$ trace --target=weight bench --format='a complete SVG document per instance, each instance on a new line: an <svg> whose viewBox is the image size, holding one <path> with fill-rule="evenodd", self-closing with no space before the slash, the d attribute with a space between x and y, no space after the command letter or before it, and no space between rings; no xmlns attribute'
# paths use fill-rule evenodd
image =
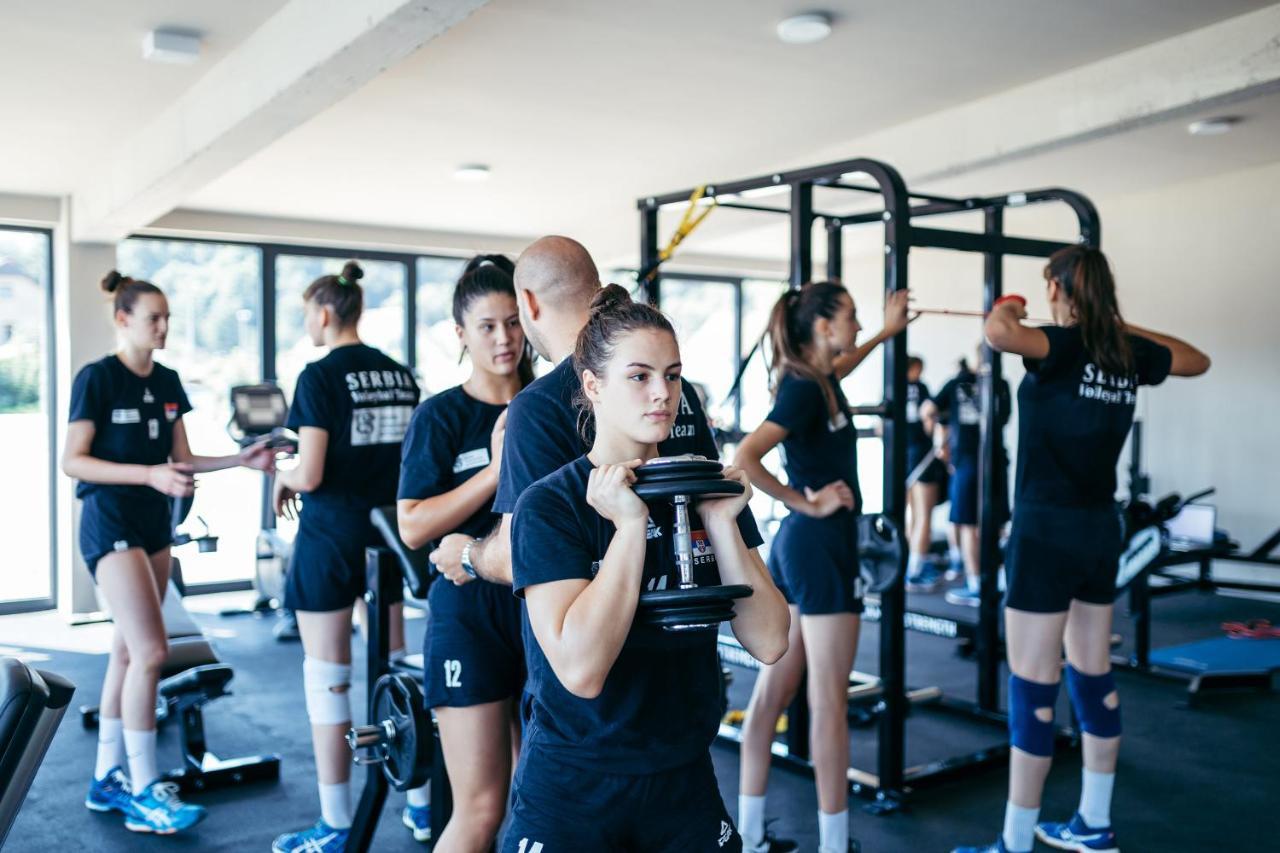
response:
<svg viewBox="0 0 1280 853"><path fill-rule="evenodd" d="M405 585L414 599L425 600L433 577L427 549L411 549L400 539L395 507L382 507L371 510L370 520L385 541L385 546L366 548L366 570L368 623L366 627L367 657L367 720L373 723L377 682L384 676L398 672L411 672L418 681L422 678L422 667L392 666L389 662L389 633L387 628L390 594ZM372 849L373 837L390 785L380 765L368 763L366 782L357 806L346 849L351 853L360 853ZM433 840L440 837L452 811L452 798L437 728L433 720L430 776L431 788L431 827Z"/></svg>
<svg viewBox="0 0 1280 853"><path fill-rule="evenodd" d="M0 848L3 846L33 780L70 702L75 686L56 674L30 668L14 657L0 658Z"/></svg>
<svg viewBox="0 0 1280 853"><path fill-rule="evenodd" d="M165 778L178 784L182 791L202 790L246 782L279 780L280 756L276 754L254 755L223 760L208 750L203 725L203 706L210 701L229 694L228 686L234 676L232 667L219 659L214 649L183 605L181 597L171 580L162 608L169 645L169 652L157 690L157 726L171 717L177 716L181 723L183 766L164 774ZM86 729L95 729L98 723L98 707L81 707L82 723Z"/></svg>

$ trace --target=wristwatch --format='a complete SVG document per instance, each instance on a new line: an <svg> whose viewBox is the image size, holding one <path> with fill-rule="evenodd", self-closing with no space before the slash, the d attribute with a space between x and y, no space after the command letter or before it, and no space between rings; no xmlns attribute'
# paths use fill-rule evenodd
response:
<svg viewBox="0 0 1280 853"><path fill-rule="evenodd" d="M460 563L463 570L472 578L477 578L477 573L470 559L471 550L478 540L473 539L465 545L461 553Z"/></svg>

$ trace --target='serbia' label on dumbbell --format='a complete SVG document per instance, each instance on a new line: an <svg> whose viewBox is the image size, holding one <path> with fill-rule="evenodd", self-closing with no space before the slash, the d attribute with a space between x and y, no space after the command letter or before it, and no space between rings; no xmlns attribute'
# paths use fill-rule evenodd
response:
<svg viewBox="0 0 1280 853"><path fill-rule="evenodd" d="M709 563L715 564L715 553L708 536L705 530L692 530L691 538L694 567Z"/></svg>

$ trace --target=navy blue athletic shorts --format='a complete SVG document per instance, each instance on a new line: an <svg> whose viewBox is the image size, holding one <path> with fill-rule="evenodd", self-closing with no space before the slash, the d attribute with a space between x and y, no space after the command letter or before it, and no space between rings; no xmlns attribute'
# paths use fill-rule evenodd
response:
<svg viewBox="0 0 1280 853"><path fill-rule="evenodd" d="M741 853L742 840L723 803L709 754L690 765L652 774L636 775L604 773L566 764L535 748L522 751L513 784L511 816L498 848L502 853L583 853L587 851L632 851L639 853Z"/></svg>
<svg viewBox="0 0 1280 853"><path fill-rule="evenodd" d="M976 462L957 465L952 472L949 485L949 497L951 505L949 519L953 524L974 525L979 524L979 468ZM1008 518L1007 490L1004 484L1007 476L1005 466L997 466L995 476L997 488L994 504L998 512L997 524L1002 525Z"/></svg>
<svg viewBox="0 0 1280 853"><path fill-rule="evenodd" d="M438 577L432 585L429 594L430 613L424 645L424 689L427 707L467 707L519 697L525 681L524 650L521 629L521 603L509 587L477 579L458 587L444 577Z"/></svg>
<svg viewBox="0 0 1280 853"><path fill-rule="evenodd" d="M1116 576L1123 545L1119 513L1111 507L1089 508L1068 508L1019 503L1015 510L1010 538L1006 546L1005 561L1007 580L1006 606L1017 610L1042 613L1060 613L1068 610L1073 599L1099 605L1112 605L1116 596Z"/></svg>
<svg viewBox="0 0 1280 853"><path fill-rule="evenodd" d="M366 547L383 545L384 541L369 520L369 508L354 506L337 509L314 504L303 508L286 579L284 607L292 610L306 612L329 612L352 606L366 592ZM402 589L397 588L388 604L403 602Z"/></svg>
<svg viewBox="0 0 1280 853"><path fill-rule="evenodd" d="M107 554L139 547L149 556L170 547L172 540L172 512L169 498L157 492L145 498L130 496L127 500L99 490L86 495L82 502L79 536L82 555L91 574L95 579L98 562Z"/></svg>
<svg viewBox="0 0 1280 853"><path fill-rule="evenodd" d="M789 604L796 605L803 616L863 612L862 590L857 543L857 517L852 511L842 510L829 517L819 519L793 513L784 518L770 546L768 567L775 583Z"/></svg>

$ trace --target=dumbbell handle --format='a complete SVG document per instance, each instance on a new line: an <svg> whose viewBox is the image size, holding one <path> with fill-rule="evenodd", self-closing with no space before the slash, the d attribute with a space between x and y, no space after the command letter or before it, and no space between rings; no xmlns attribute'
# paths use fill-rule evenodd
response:
<svg viewBox="0 0 1280 853"><path fill-rule="evenodd" d="M396 735L396 728L392 720L383 720L378 723L362 726L354 727L348 731L346 738L348 745L352 751L376 748L394 740ZM361 762L357 756L357 763L369 763L368 761Z"/></svg>
<svg viewBox="0 0 1280 853"><path fill-rule="evenodd" d="M689 515L689 497L682 495L678 495L673 498L675 516L673 536L676 562L679 580L679 588L683 589L692 588L696 585L693 580L693 563L691 525Z"/></svg>

